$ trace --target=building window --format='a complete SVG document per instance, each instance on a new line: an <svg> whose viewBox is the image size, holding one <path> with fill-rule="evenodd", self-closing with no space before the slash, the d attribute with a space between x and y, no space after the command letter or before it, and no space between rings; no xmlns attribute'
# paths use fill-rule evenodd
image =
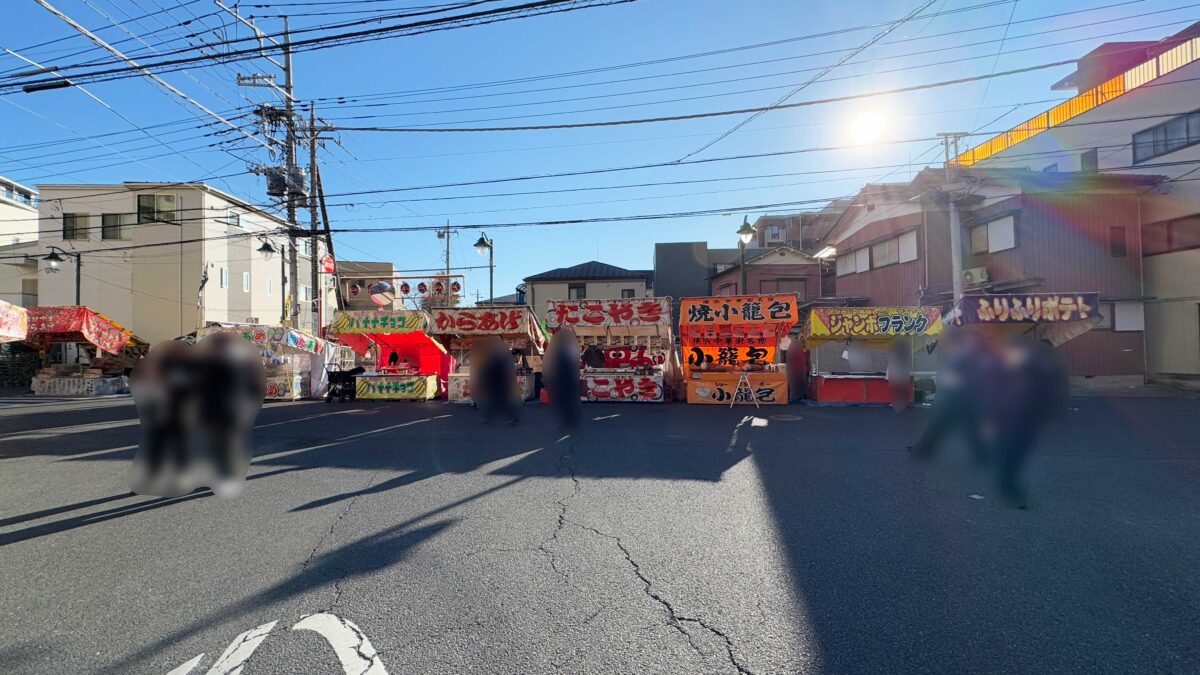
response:
<svg viewBox="0 0 1200 675"><path fill-rule="evenodd" d="M1109 227L1109 243L1110 255L1113 257L1126 257L1127 251L1126 232L1126 228L1122 226Z"/></svg>
<svg viewBox="0 0 1200 675"><path fill-rule="evenodd" d="M177 221L177 196L169 194L139 194L137 198L138 223L172 223Z"/></svg>
<svg viewBox="0 0 1200 675"><path fill-rule="evenodd" d="M1184 114L1133 135L1133 162L1137 164L1167 154L1200 142L1200 111Z"/></svg>
<svg viewBox="0 0 1200 675"><path fill-rule="evenodd" d="M914 230L913 232L908 232L900 236L898 240L899 262L902 263L913 261L918 258L917 247L917 234Z"/></svg>
<svg viewBox="0 0 1200 675"><path fill-rule="evenodd" d="M855 251L855 267L858 272L867 272L870 268L870 249L867 247L863 247Z"/></svg>
<svg viewBox="0 0 1200 675"><path fill-rule="evenodd" d="M768 238L771 240L778 240L780 237L780 225L769 225L767 229Z"/></svg>
<svg viewBox="0 0 1200 675"><path fill-rule="evenodd" d="M721 296L733 296L737 294L737 284L733 282L729 282L720 285L717 290L716 295Z"/></svg>
<svg viewBox="0 0 1200 675"><path fill-rule="evenodd" d="M854 252L848 252L847 254L840 256L836 259L836 272L837 276L846 276L856 272L855 265L855 256Z"/></svg>
<svg viewBox="0 0 1200 675"><path fill-rule="evenodd" d="M586 284L568 284L568 300L575 300L584 299L586 296Z"/></svg>
<svg viewBox="0 0 1200 675"><path fill-rule="evenodd" d="M266 283L266 295L273 295L273 279L268 276Z"/></svg>
<svg viewBox="0 0 1200 675"><path fill-rule="evenodd" d="M312 298L311 288L307 286L301 285L298 290L299 301L304 302L310 302Z"/></svg>
<svg viewBox="0 0 1200 675"><path fill-rule="evenodd" d="M219 288L227 288L228 284L228 271L226 267L221 267L219 271Z"/></svg>
<svg viewBox="0 0 1200 675"><path fill-rule="evenodd" d="M1081 173L1098 173L1098 150L1094 148L1083 152L1080 159L1080 169Z"/></svg>
<svg viewBox="0 0 1200 675"><path fill-rule="evenodd" d="M899 260L899 256L898 239L890 239L871 246L871 265L872 269L896 264Z"/></svg>
<svg viewBox="0 0 1200 675"><path fill-rule="evenodd" d="M109 240L119 240L125 238L123 227L126 220L122 214L102 214L102 239Z"/></svg>
<svg viewBox="0 0 1200 675"><path fill-rule="evenodd" d="M14 191L13 186L5 184L4 187L4 197L10 200L14 199Z"/></svg>
<svg viewBox="0 0 1200 675"><path fill-rule="evenodd" d="M251 276L249 272L243 272L242 277L242 284L243 292L250 292L251 288Z"/></svg>
<svg viewBox="0 0 1200 675"><path fill-rule="evenodd" d="M229 210L227 213L226 222L229 226L238 228L242 227L240 219L240 214L233 210Z"/></svg>
<svg viewBox="0 0 1200 675"><path fill-rule="evenodd" d="M970 253L975 254L993 253L1011 249L1016 247L1015 236L1015 216L1007 216L981 225L975 226L969 229L970 245Z"/></svg>
<svg viewBox="0 0 1200 675"><path fill-rule="evenodd" d="M970 240L970 252L973 254L983 254L988 252L988 229L986 225L981 225L970 228L969 232Z"/></svg>
<svg viewBox="0 0 1200 675"><path fill-rule="evenodd" d="M1114 302L1113 307L1113 330L1119 332L1135 332L1144 330L1144 305L1140 302Z"/></svg>
<svg viewBox="0 0 1200 675"><path fill-rule="evenodd" d="M88 239L87 228L87 214L64 213L62 217L63 221L62 236L63 240L84 240Z"/></svg>
<svg viewBox="0 0 1200 675"><path fill-rule="evenodd" d="M1191 216L1171 221L1167 221L1145 225L1142 231L1143 255L1152 255L1200 248L1200 216Z"/></svg>
<svg viewBox="0 0 1200 675"><path fill-rule="evenodd" d="M1097 308L1099 313L1100 321L1094 327L1095 330L1112 330L1113 326L1113 303L1100 302Z"/></svg>
<svg viewBox="0 0 1200 675"><path fill-rule="evenodd" d="M309 237L301 240L301 251L302 255L307 256L312 256L312 241Z"/></svg>
<svg viewBox="0 0 1200 675"><path fill-rule="evenodd" d="M621 298L635 298L636 290L631 288L629 289L621 289Z"/></svg>

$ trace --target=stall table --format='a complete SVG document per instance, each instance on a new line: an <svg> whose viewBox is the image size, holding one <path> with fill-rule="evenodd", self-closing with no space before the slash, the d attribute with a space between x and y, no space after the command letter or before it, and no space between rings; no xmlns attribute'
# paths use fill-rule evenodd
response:
<svg viewBox="0 0 1200 675"><path fill-rule="evenodd" d="M671 297L658 296L653 298L549 301L546 321L547 329L554 333L563 328L571 328L579 339L581 350L581 399L585 401L658 403L665 402L668 381L676 372L671 325ZM603 366L593 367L584 361L582 351L590 348L598 350L603 357Z"/></svg>
<svg viewBox="0 0 1200 675"><path fill-rule="evenodd" d="M431 324L429 331L437 342L443 345L458 364L458 370L448 374L446 390L450 402L467 402L471 401L468 356L475 340L484 337L497 337L504 341L509 350L519 352L525 361L536 362L544 352L546 344L545 336L532 311L527 307L508 307L500 308L481 307L477 308L439 308L430 310ZM523 400L532 396L533 377L528 377L530 371L519 372L516 377L516 390Z"/></svg>
<svg viewBox="0 0 1200 675"><path fill-rule="evenodd" d="M721 296L682 299L680 313L680 334L688 404L764 404L781 405L789 402L786 366L776 363L779 340L788 334L798 318L797 296L793 294Z"/></svg>
<svg viewBox="0 0 1200 675"><path fill-rule="evenodd" d="M818 404L871 405L887 405L892 403L892 394L886 372L840 372L827 369L822 371L820 347L828 344L849 345L856 343L877 350L886 350L895 338L936 337L942 330L942 312L936 307L827 307L812 309L808 319L806 346L810 351L813 372L809 382L809 398ZM909 376L907 400L911 403L913 396L913 379Z"/></svg>
<svg viewBox="0 0 1200 675"><path fill-rule="evenodd" d="M455 361L440 343L429 335L430 317L424 310L346 310L335 313L328 332L361 354L374 352L377 363L375 369L355 377L356 398L372 400L431 400L443 392ZM396 365L389 365L392 354L396 354Z"/></svg>

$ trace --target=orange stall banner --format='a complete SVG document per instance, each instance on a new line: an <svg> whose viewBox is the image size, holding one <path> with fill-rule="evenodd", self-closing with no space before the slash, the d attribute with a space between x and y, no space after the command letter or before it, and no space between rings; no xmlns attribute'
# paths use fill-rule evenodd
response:
<svg viewBox="0 0 1200 675"><path fill-rule="evenodd" d="M681 301L680 326L747 325L785 324L789 330L799 319L797 295L793 294L779 294L775 295L720 296L697 298L686 298Z"/></svg>
<svg viewBox="0 0 1200 675"><path fill-rule="evenodd" d="M756 399L760 405L789 403L788 379L785 373L751 373L746 375L750 388L737 389L741 373L707 373L700 379L686 379L687 399L688 404L710 404L717 405L746 404L753 405Z"/></svg>
<svg viewBox="0 0 1200 675"><path fill-rule="evenodd" d="M709 367L724 367L735 369L748 365L764 366L775 362L777 349L774 344L765 345L735 346L708 346L686 345L682 349L685 370L689 372L693 369L705 369L705 363Z"/></svg>

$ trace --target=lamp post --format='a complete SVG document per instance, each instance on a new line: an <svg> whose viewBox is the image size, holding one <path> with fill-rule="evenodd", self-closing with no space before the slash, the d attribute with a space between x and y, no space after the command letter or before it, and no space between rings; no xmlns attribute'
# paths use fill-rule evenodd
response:
<svg viewBox="0 0 1200 675"><path fill-rule="evenodd" d="M482 231L480 237L474 246L481 256L485 254L488 256L489 280L489 305L494 305L494 244L493 240L487 237Z"/></svg>
<svg viewBox="0 0 1200 675"><path fill-rule="evenodd" d="M81 305L81 278L82 254L77 252L70 252L55 246L49 246L50 253L41 259L48 263L50 269L56 271L59 269L59 265L65 260L62 256L66 256L70 258L74 258L76 264L75 283L75 305Z"/></svg>
<svg viewBox="0 0 1200 675"><path fill-rule="evenodd" d="M748 216L745 216L742 226L736 231L739 236L740 268L740 294L744 295L748 294L747 285L747 275L745 255L745 246L750 243L756 233L756 229L748 222Z"/></svg>

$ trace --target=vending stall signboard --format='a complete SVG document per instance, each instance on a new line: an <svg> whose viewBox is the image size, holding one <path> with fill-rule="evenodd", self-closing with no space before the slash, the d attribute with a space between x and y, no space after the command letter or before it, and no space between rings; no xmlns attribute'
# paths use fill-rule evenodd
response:
<svg viewBox="0 0 1200 675"><path fill-rule="evenodd" d="M392 400L431 400L445 389L454 361L445 348L427 332L432 324L430 314L421 310L350 310L336 312L327 332L343 337L346 344L362 354L374 353L376 368L355 377L355 390L357 398Z"/></svg>
<svg viewBox="0 0 1200 675"><path fill-rule="evenodd" d="M829 344L844 345L845 352L859 345L878 350L887 350L898 337L909 340L936 337L942 331L943 321L940 309L933 307L825 307L812 309L809 316L806 339L814 372L809 381L809 397L817 403L885 405L892 403L893 393L885 370L837 370L821 364L832 359L820 347ZM912 399L912 379L909 375L908 398Z"/></svg>
<svg viewBox="0 0 1200 675"><path fill-rule="evenodd" d="M470 378L467 370L467 357L476 339L489 336L501 338L514 354L519 354L522 358L518 369L516 390L523 400L532 394L530 390L533 380L529 375L531 370L545 350L546 338L533 312L527 307L478 307L474 308L439 308L430 310L431 324L428 331L447 348L459 366L459 371L448 374L447 399L454 402L466 402L470 400Z"/></svg>
<svg viewBox="0 0 1200 675"><path fill-rule="evenodd" d="M0 343L22 341L27 337L29 321L28 311L24 308L4 301L0 301Z"/></svg>
<svg viewBox="0 0 1200 675"><path fill-rule="evenodd" d="M991 294L963 297L946 316L946 321L955 326L993 332L1020 332L1030 334L1036 339L1048 341L1056 347L1091 330L1101 321L1099 292L1072 292L1064 293Z"/></svg>
<svg viewBox="0 0 1200 675"><path fill-rule="evenodd" d="M798 319L797 295L792 294L721 296L682 299L680 313L680 333L688 404L786 404L788 400L788 377L775 362L779 340L788 334Z"/></svg>
<svg viewBox="0 0 1200 675"><path fill-rule="evenodd" d="M549 301L545 325L552 333L567 327L573 329L580 342L581 350L589 350L602 356L602 365L590 365L581 357L581 397L584 401L659 403L665 401L668 382L676 372L671 325L671 298L667 297Z"/></svg>

